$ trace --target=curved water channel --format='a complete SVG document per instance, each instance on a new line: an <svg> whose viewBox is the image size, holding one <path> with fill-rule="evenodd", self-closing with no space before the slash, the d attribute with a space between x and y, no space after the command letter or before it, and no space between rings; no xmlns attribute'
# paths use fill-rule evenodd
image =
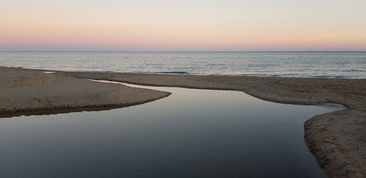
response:
<svg viewBox="0 0 366 178"><path fill-rule="evenodd" d="M147 87L173 93L169 97L145 104L131 107L103 111L81 112L51 115L41 115L14 117L9 119L0 119L0 177L102 177L217 177L319 177L325 177L325 175L304 143L304 132L303 125L306 120L316 115L341 109L337 106L303 106L274 103L258 99L238 91L224 91L189 89L166 87Z"/></svg>

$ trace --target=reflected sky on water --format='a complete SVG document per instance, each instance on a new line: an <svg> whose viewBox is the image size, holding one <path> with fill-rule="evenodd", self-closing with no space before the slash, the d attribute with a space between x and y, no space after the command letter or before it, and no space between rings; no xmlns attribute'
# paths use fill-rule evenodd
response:
<svg viewBox="0 0 366 178"><path fill-rule="evenodd" d="M93 112L84 112L37 116L26 116L0 119L0 177L7 177L186 177L324 177L325 175L304 143L303 132L303 125L306 120L316 115L341 109L340 107L302 106L279 104L261 100L237 91L226 91L204 90L160 87L156 89L172 92L171 96L151 103L125 108Z"/></svg>

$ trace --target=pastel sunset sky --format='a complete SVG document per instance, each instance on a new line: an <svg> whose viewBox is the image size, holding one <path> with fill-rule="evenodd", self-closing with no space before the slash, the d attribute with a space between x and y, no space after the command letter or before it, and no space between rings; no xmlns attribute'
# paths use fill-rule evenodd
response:
<svg viewBox="0 0 366 178"><path fill-rule="evenodd" d="M366 50L366 0L61 0L0 0L0 50Z"/></svg>

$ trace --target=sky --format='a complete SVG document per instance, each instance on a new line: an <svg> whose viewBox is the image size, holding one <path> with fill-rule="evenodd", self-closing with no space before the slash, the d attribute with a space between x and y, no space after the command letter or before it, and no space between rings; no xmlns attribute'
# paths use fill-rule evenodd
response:
<svg viewBox="0 0 366 178"><path fill-rule="evenodd" d="M0 0L0 51L13 50L152 50L366 50L366 0L206 0L61 0Z"/></svg>

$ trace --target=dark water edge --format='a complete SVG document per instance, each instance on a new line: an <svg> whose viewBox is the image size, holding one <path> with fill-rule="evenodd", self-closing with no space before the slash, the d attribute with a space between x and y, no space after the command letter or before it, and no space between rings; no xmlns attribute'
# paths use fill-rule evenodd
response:
<svg viewBox="0 0 366 178"><path fill-rule="evenodd" d="M10 119L0 119L0 177L325 177L324 173L318 165L312 154L308 151L303 138L303 123L311 117L322 113L334 111L341 108L334 106L301 106L280 104L264 101L236 91L220 91L159 87L156 89L172 92L171 96L160 100L142 105L105 111L83 112L51 115L14 117Z"/></svg>

